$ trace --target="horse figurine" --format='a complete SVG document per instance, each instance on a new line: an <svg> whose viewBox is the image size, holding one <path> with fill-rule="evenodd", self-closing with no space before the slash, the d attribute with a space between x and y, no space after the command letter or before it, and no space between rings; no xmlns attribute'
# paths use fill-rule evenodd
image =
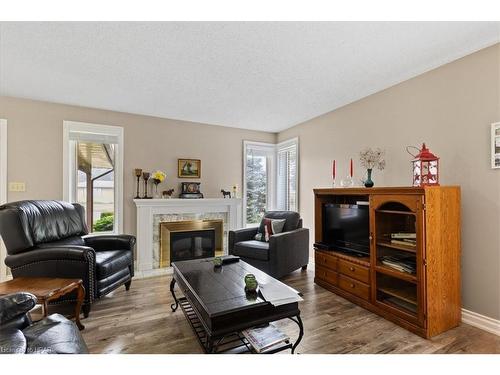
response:
<svg viewBox="0 0 500 375"><path fill-rule="evenodd" d="M174 191L173 187L172 189L166 190L162 192L163 197L166 198L171 198L172 195Z"/></svg>
<svg viewBox="0 0 500 375"><path fill-rule="evenodd" d="M223 189L221 189L221 193L223 194L223 198L227 198L225 197L231 198L231 193L230 191L226 191Z"/></svg>

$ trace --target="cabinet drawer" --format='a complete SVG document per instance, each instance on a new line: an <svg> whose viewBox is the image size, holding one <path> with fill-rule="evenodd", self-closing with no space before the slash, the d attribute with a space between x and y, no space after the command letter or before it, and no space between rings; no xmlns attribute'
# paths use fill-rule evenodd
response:
<svg viewBox="0 0 500 375"><path fill-rule="evenodd" d="M315 277L333 285L338 285L338 273L327 268L316 265L315 270Z"/></svg>
<svg viewBox="0 0 500 375"><path fill-rule="evenodd" d="M370 287L363 283L345 276L339 273L338 278L338 284L340 288L348 292L366 300L369 300L370 292Z"/></svg>
<svg viewBox="0 0 500 375"><path fill-rule="evenodd" d="M339 258L337 268L338 272L350 277L368 284L369 282L369 275L370 273L368 268Z"/></svg>
<svg viewBox="0 0 500 375"><path fill-rule="evenodd" d="M319 266L328 268L332 270L337 270L337 266L338 258L332 255L327 254L323 253L317 251L315 254L315 264Z"/></svg>

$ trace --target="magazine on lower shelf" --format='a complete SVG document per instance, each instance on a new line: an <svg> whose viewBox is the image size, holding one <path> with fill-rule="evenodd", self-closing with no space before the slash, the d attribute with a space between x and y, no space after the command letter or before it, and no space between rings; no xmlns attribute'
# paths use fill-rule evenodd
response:
<svg viewBox="0 0 500 375"><path fill-rule="evenodd" d="M256 352L260 353L277 346L282 343L289 341L289 337L282 332L273 324L270 324L264 327L259 327L248 329L241 332L255 350Z"/></svg>

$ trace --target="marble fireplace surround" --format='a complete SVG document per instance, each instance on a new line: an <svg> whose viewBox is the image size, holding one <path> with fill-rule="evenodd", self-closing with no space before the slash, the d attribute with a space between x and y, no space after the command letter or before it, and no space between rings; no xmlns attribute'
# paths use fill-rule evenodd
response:
<svg viewBox="0 0 500 375"><path fill-rule="evenodd" d="M159 268L160 231L159 233L160 222L170 222L192 220L202 220L223 219L223 250L227 255L227 235L230 230L242 228L242 199L204 198L202 199L134 199L137 213L137 231L136 260L135 266L137 278L154 276L171 273L171 267Z"/></svg>

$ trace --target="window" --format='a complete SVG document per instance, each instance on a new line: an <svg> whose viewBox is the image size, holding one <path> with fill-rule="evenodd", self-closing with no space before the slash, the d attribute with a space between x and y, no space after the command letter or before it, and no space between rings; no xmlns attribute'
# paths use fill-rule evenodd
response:
<svg viewBox="0 0 500 375"><path fill-rule="evenodd" d="M81 204L85 207L87 224L90 232L112 232L121 233L122 229L123 183L123 128L119 127L64 121L64 128L64 200Z"/></svg>
<svg viewBox="0 0 500 375"><path fill-rule="evenodd" d="M275 160L275 145L272 144L244 141L244 186L243 192L244 214L244 223L248 226L255 226L259 224L264 212L274 207L274 182Z"/></svg>
<svg viewBox="0 0 500 375"><path fill-rule="evenodd" d="M77 142L76 146L77 152L77 191L76 202L81 204L86 208L87 222L89 227L94 232L108 232L113 231L114 223L115 182L114 179L115 155L115 144L86 142Z"/></svg>
<svg viewBox="0 0 500 375"><path fill-rule="evenodd" d="M7 120L3 119L0 119L0 204L6 203L7 198Z"/></svg>
<svg viewBox="0 0 500 375"><path fill-rule="evenodd" d="M7 120L3 119L0 119L0 204L6 203L7 199ZM6 255L6 250L4 246L3 242L0 237L0 282L10 278L10 270L6 266L4 262Z"/></svg>
<svg viewBox="0 0 500 375"><path fill-rule="evenodd" d="M278 144L273 144L244 141L244 180L243 189L244 221L247 226L254 226L259 224L265 210L298 210L298 137Z"/></svg>
<svg viewBox="0 0 500 375"><path fill-rule="evenodd" d="M298 211L298 168L297 164L298 158L298 139L297 138L283 142L277 145L277 209L282 210Z"/></svg>

